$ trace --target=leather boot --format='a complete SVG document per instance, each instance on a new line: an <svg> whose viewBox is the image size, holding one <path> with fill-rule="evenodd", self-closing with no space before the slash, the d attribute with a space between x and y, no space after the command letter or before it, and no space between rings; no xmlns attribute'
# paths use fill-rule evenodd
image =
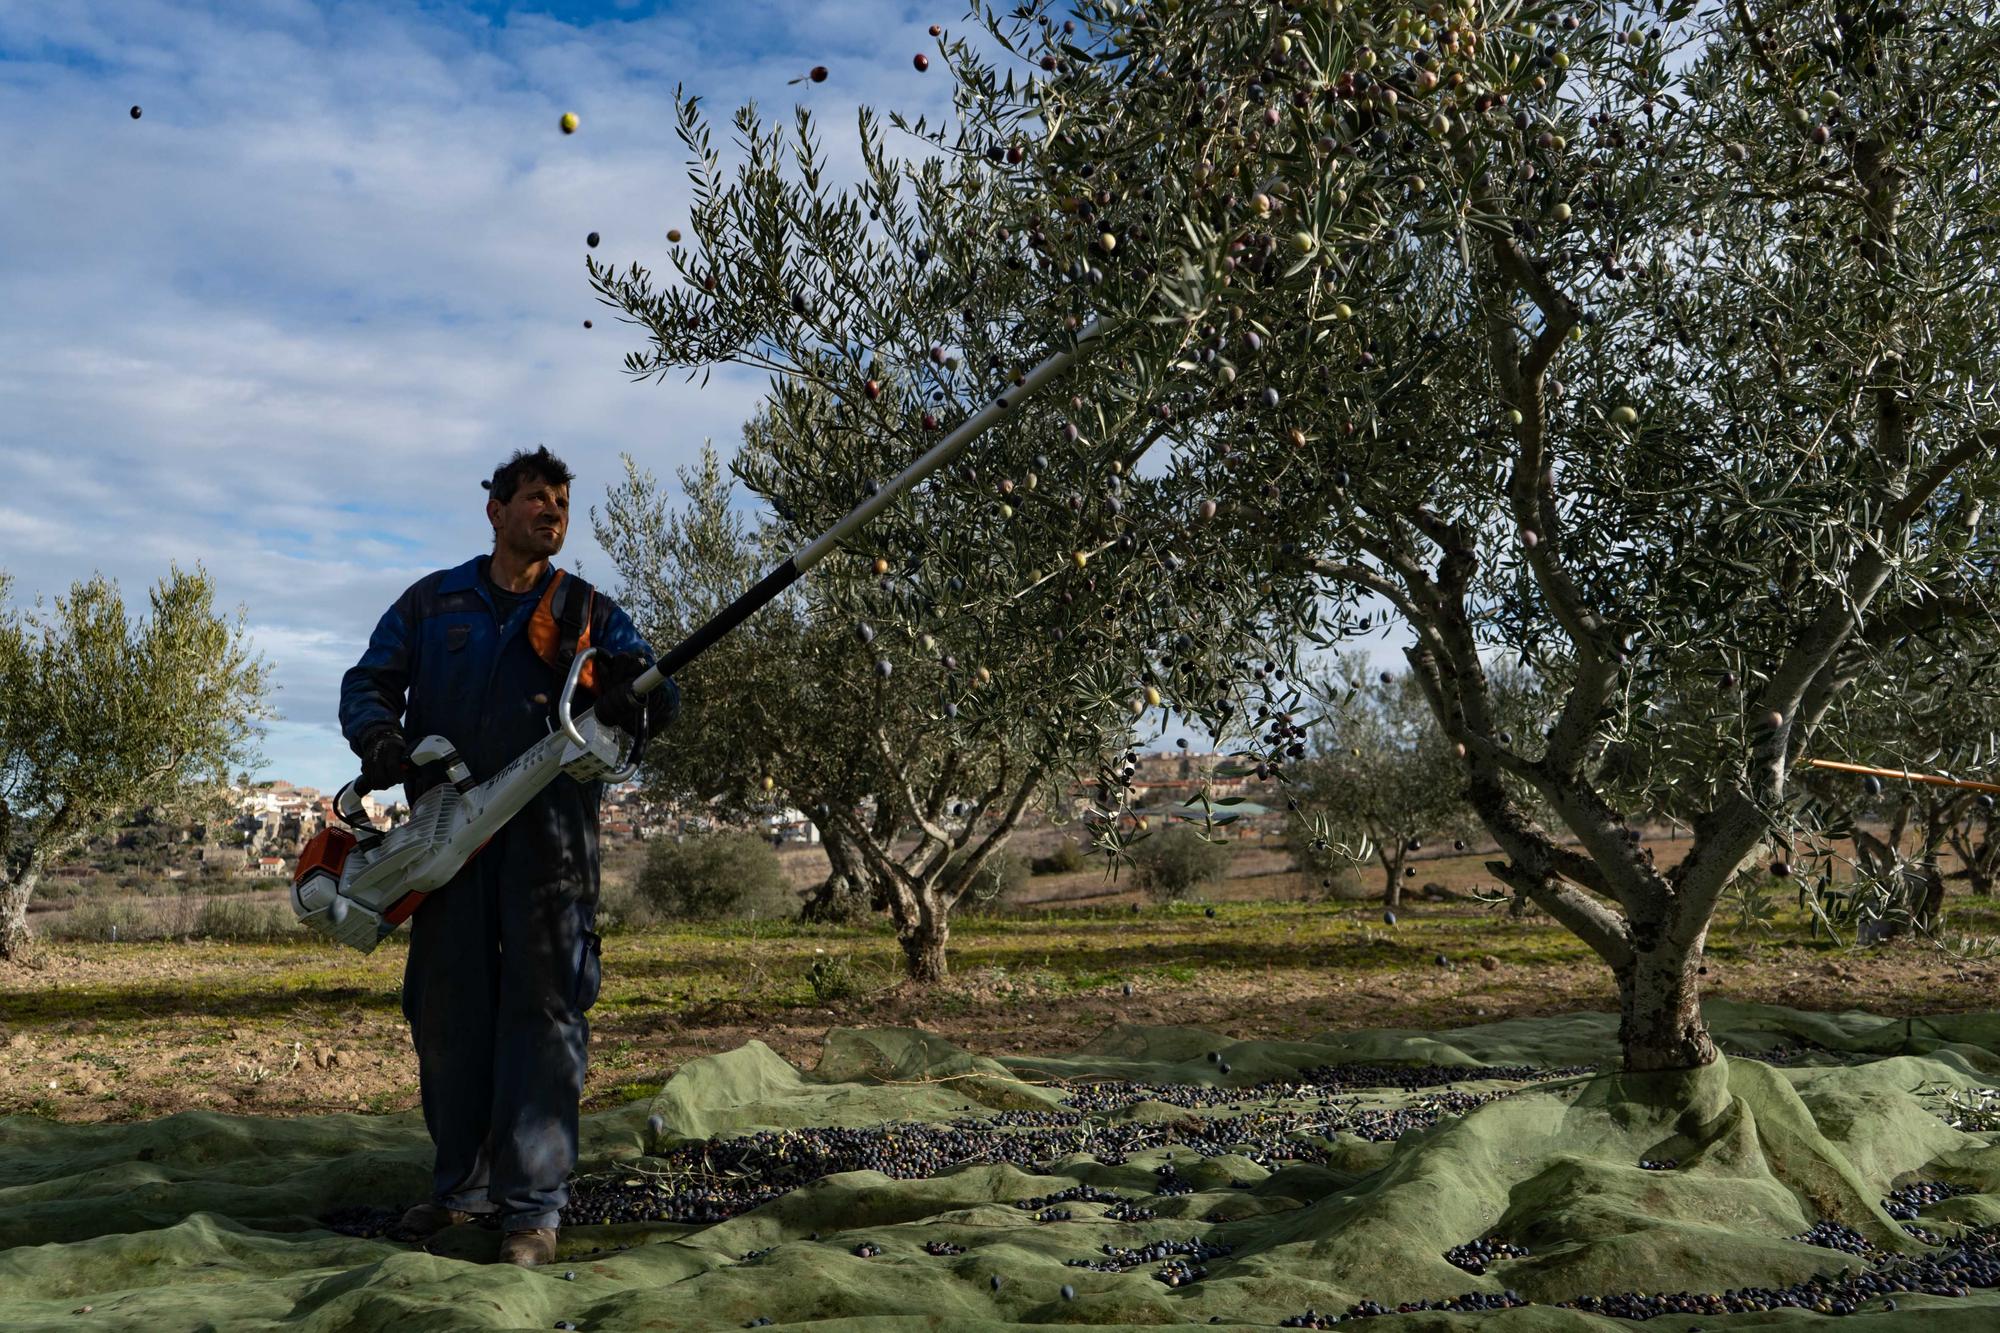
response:
<svg viewBox="0 0 2000 1333"><path fill-rule="evenodd" d="M472 1213L448 1208L435 1202L424 1202L413 1206L404 1213L391 1232L392 1238L414 1242L424 1241L449 1227L473 1221L476 1217Z"/></svg>
<svg viewBox="0 0 2000 1333"><path fill-rule="evenodd" d="M541 1266L554 1260L557 1247L557 1230L552 1227L508 1232L501 1245L499 1261L526 1267Z"/></svg>

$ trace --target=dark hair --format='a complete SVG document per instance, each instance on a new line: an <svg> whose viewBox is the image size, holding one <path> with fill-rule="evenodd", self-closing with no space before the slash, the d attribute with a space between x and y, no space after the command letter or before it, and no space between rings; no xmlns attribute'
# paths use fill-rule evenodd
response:
<svg viewBox="0 0 2000 1333"><path fill-rule="evenodd" d="M569 485L575 477L564 462L551 453L545 446L538 446L535 451L518 450L503 464L496 468L490 480L481 483L493 498L505 504L512 500L522 482L532 476L554 485Z"/></svg>

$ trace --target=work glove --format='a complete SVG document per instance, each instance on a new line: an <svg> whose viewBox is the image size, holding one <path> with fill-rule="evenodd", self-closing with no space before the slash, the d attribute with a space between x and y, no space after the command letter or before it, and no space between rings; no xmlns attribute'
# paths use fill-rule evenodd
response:
<svg viewBox="0 0 2000 1333"><path fill-rule="evenodd" d="M400 728L384 723L371 730L362 738L358 751L361 759L363 791L381 791L402 784L408 765L408 747Z"/></svg>
<svg viewBox="0 0 2000 1333"><path fill-rule="evenodd" d="M643 699L634 692L632 683L652 665L643 654L633 650L599 657L597 661L599 698L593 711L598 719L643 741L650 732L651 705L668 686L664 685Z"/></svg>

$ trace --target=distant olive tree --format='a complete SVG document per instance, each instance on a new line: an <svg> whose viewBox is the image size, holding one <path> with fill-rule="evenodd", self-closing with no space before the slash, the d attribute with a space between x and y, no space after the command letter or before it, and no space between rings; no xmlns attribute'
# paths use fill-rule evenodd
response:
<svg viewBox="0 0 2000 1333"><path fill-rule="evenodd" d="M213 583L204 570L189 574L176 567L150 593L150 615L131 618L115 584L100 577L78 582L48 610L21 611L9 607L10 580L0 572L0 960L23 960L29 946L28 904L48 867L137 808L149 807L157 818L188 819L218 815L230 772L259 761L253 745L257 722L268 716L266 666L246 650L241 610L233 623L213 611Z"/></svg>
<svg viewBox="0 0 2000 1333"><path fill-rule="evenodd" d="M1028 642L1021 619L1004 617L991 633L956 631L951 642L909 623L907 593L884 594L891 562L870 558L856 580L832 561L704 654L680 676L690 703L673 731L650 749L644 774L649 790L747 816L794 804L817 822L832 869L823 899L838 885L889 910L912 980L945 978L951 913L965 900L989 900L1027 868L1003 849L1032 801L1058 802L1073 775L1125 743L1131 715L1055 641ZM623 598L655 646L664 650L835 518L850 496L826 494L821 433L797 430L779 411L762 410L745 427L745 447L731 466L779 506L781 514L745 512L732 506L733 483L712 448L680 476L686 502L677 505L634 463L609 498L596 532L624 578ZM1048 669L1026 671L1039 651Z"/></svg>
<svg viewBox="0 0 2000 1333"><path fill-rule="evenodd" d="M1148 834L1133 847L1134 876L1137 886L1156 902L1167 904L1188 900L1204 887L1222 879L1227 872L1231 854L1227 843L1209 835L1211 830L1187 820L1170 820L1164 828Z"/></svg>
<svg viewBox="0 0 2000 1333"><path fill-rule="evenodd" d="M1293 815L1294 837L1371 853L1384 872L1383 903L1391 909L1399 906L1409 858L1428 837L1461 838L1479 825L1466 796L1462 766L1432 714L1419 682L1407 672L1376 674L1360 655L1343 655L1314 682L1322 711L1308 730L1308 755L1289 769L1298 809Z"/></svg>

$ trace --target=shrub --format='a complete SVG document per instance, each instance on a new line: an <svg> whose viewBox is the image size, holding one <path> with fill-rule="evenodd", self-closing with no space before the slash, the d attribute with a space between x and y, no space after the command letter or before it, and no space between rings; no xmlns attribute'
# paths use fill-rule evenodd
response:
<svg viewBox="0 0 2000 1333"><path fill-rule="evenodd" d="M606 879L602 884L596 915L596 929L602 934L620 934L631 931L648 929L661 923L663 917L641 893L636 882L630 879Z"/></svg>
<svg viewBox="0 0 2000 1333"><path fill-rule="evenodd" d="M1349 862L1331 868L1315 877L1309 874L1302 876L1307 886L1307 896L1327 902L1344 902L1367 901L1381 898L1381 888L1364 883L1356 868Z"/></svg>
<svg viewBox="0 0 2000 1333"><path fill-rule="evenodd" d="M190 891L167 898L133 900L89 900L49 922L41 931L51 940L111 942L127 942L204 939L266 942L297 938L303 933L287 902L249 901L235 896L202 902Z"/></svg>
<svg viewBox="0 0 2000 1333"><path fill-rule="evenodd" d="M230 897L208 901L199 908L192 930L193 937L210 939L224 939L245 942L266 942L284 939L298 934L302 930L288 904L247 901Z"/></svg>
<svg viewBox="0 0 2000 1333"><path fill-rule="evenodd" d="M1198 888L1220 879L1226 871L1231 856L1226 845L1209 841L1192 827L1182 822L1149 837L1133 849L1135 881L1155 902L1166 903L1181 901L1193 895Z"/></svg>
<svg viewBox="0 0 2000 1333"><path fill-rule="evenodd" d="M859 973L848 954L835 955L823 955L815 959L807 974L807 980L817 1003L823 1007L861 995L862 985Z"/></svg>
<svg viewBox="0 0 2000 1333"><path fill-rule="evenodd" d="M36 900L45 906L56 903L68 903L91 898L97 891L97 880L94 876L88 879L76 879L64 876L46 878L39 883L36 892Z"/></svg>
<svg viewBox="0 0 2000 1333"><path fill-rule="evenodd" d="M662 840L652 845L637 884L639 898L667 920L709 920L733 918L789 918L797 912L798 898L790 887L777 856L767 839L748 831L726 830L683 840Z"/></svg>
<svg viewBox="0 0 2000 1333"><path fill-rule="evenodd" d="M1074 840L1066 839L1059 843L1050 855L1032 859L1031 868L1033 875L1046 875L1072 873L1082 870L1087 863L1084 849Z"/></svg>
<svg viewBox="0 0 2000 1333"><path fill-rule="evenodd" d="M119 942L159 938L161 932L157 922L137 904L127 901L107 902L100 899L85 902L38 929L47 939L65 941L110 941L115 926Z"/></svg>

